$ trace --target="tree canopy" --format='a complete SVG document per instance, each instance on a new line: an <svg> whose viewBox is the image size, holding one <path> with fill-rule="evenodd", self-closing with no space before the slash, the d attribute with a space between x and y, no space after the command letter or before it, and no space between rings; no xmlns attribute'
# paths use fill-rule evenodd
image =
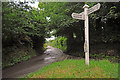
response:
<svg viewBox="0 0 120 80"><path fill-rule="evenodd" d="M2 17L3 24L2 22L3 28L3 43L9 42L13 37L17 37L19 35L17 34L21 35L23 34L28 36L32 38L32 39L36 39L32 37L34 37L35 36L43 39L41 40L44 41L46 37L50 37L51 36L50 33L51 31L55 30L55 33L52 35L59 36L63 36L67 38L67 43L68 51L70 48L70 51L72 47L75 48L75 46L83 46L84 40L84 21L75 19L74 20L71 16L72 12L79 13L83 12L84 9L83 8L84 4L88 4L91 7L98 3L92 2L94 3L82 2L71 2L73 3L67 2L39 2L39 6L38 4L39 9L33 8L27 5L27 2L21 2L17 4L18 3L10 2L6 2L4 3L3 4L3 10L2 14L3 18ZM120 11L119 6L120 8L120 2L115 3L111 3L103 2L105 3L101 3L100 2L101 6L100 10L89 15L90 35L90 43L99 42L109 43L110 42L119 42L120 40L120 31L119 33L120 27L119 28L120 22ZM36 44L37 44L36 41L32 40ZM30 39L27 41L30 42Z"/></svg>
<svg viewBox="0 0 120 80"><path fill-rule="evenodd" d="M87 3L89 2L81 3L82 2L76 3L70 3L66 2L62 3L50 3L46 2L44 3L39 3L39 7L42 11L42 13L48 17L50 17L49 23L48 27L49 25L50 30L54 29L56 30L56 34L54 35L60 36L58 35L67 37L67 39L68 49L70 45L70 48L74 46L74 47L78 44L82 46L83 46L84 40L84 22L81 20L77 20L72 18L71 15L73 12L80 13L84 11L83 7L85 3L89 5L91 7L98 3ZM100 10L89 15L90 35L90 43L99 42L107 43L112 42L118 42L120 38L120 34L119 32L120 28L118 26L120 25L120 21L119 2L117 3L110 3L104 2L106 3L101 3L100 2L101 6ZM76 36L75 38L73 37L74 35Z"/></svg>

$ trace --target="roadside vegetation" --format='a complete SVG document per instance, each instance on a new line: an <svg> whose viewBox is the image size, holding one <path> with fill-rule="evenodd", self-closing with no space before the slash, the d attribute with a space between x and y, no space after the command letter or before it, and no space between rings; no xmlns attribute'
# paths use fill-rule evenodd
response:
<svg viewBox="0 0 120 80"><path fill-rule="evenodd" d="M26 78L118 78L118 63L112 63L108 60L107 59L101 60L90 60L90 64L89 67L85 65L85 61L84 59L78 60L74 60L70 59L72 60L67 59L69 60L59 61L61 62L56 62L45 67L41 69L34 73L29 74Z"/></svg>
<svg viewBox="0 0 120 80"><path fill-rule="evenodd" d="M6 51L4 51L5 49L3 49L4 54L2 55L4 57L2 58L2 62L3 64L2 64L2 68L5 68L10 66L12 66L18 63L30 59L31 57L36 56L36 53L35 50L31 49L30 47L29 48L23 47L23 48L18 48L15 46L12 49L11 48L7 48L7 51L9 51L9 54L5 53ZM5 54L7 54L7 56ZM5 56L6 56L6 57Z"/></svg>
<svg viewBox="0 0 120 80"><path fill-rule="evenodd" d="M29 3L27 2L17 2L19 3L11 2L2 2L2 62L3 68L11 66L23 61L27 60L33 56L39 55L43 54L44 50L45 50L47 45L52 46L58 48L62 50L67 54L71 55L72 56L78 56L82 58L84 58L84 38L85 40L84 31L84 21L82 20L73 19L71 16L72 13L80 13L84 11L83 7L86 3L87 4L91 7L98 3L92 2L76 2L72 3L66 2L39 2L38 7L39 8L35 8L27 5ZM56 62L34 73L29 74L27 77L30 78L63 78L78 78L76 77L85 78L117 78L118 76L118 61L120 61L120 55L119 57L120 49L120 2L116 2L112 3L104 2L105 3L100 2L101 6L99 10L89 15L89 21L90 43L90 58L95 60L90 60L90 66L88 67L85 65L84 60L65 60L60 62ZM54 40L52 40L48 42L44 39L51 37L51 31L52 31L55 30L54 34L52 34L52 36L58 37ZM110 61L114 62L116 63L111 63ZM99 60L99 59L103 59L104 60ZM33 3L35 2L30 2ZM105 60L108 59L110 60Z"/></svg>
<svg viewBox="0 0 120 80"><path fill-rule="evenodd" d="M47 45L57 48L61 49L62 51L66 51L67 47L66 40L67 42L67 38L63 37L59 37L61 36L57 37L55 40L51 40L45 43L45 47Z"/></svg>
<svg viewBox="0 0 120 80"><path fill-rule="evenodd" d="M16 64L17 63L27 60L33 56L42 54L44 50L43 49L43 45L45 41L45 39L44 39L46 35L45 35L47 31L45 31L45 27L46 25L42 24L43 18L42 16L41 19L39 14L38 16L38 9L36 9L32 7L27 5L27 2L17 2L19 3L11 2L2 2L2 68L8 67ZM45 25L43 26L41 25Z"/></svg>

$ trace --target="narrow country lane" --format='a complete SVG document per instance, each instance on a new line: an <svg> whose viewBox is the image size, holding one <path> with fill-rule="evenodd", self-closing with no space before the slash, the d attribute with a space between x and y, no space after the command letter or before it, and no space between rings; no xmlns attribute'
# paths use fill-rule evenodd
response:
<svg viewBox="0 0 120 80"><path fill-rule="evenodd" d="M45 67L45 66L50 64L56 61L63 60L65 57L63 52L59 49L49 46L48 45L48 49L44 52L44 54L40 56L36 56L32 58L27 61L26 61L19 63L14 66L7 68L3 69L2 72L2 77L5 78L17 78L21 76L25 76L32 72L38 71L37 70L42 68Z"/></svg>

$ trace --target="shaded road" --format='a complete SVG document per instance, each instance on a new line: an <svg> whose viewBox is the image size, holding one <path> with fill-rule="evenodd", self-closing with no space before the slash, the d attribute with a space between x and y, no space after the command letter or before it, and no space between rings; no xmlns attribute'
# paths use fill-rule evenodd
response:
<svg viewBox="0 0 120 80"><path fill-rule="evenodd" d="M27 61L22 62L17 64L14 66L7 68L6 68L2 70L3 72L2 73L2 77L5 78L16 78L21 76L25 76L32 72L38 71L37 70L42 68L45 67L45 66L50 64L56 61L57 61L61 60L65 58L63 52L60 50L56 48L49 46L47 50L45 51L43 55L39 56L36 56L32 58Z"/></svg>

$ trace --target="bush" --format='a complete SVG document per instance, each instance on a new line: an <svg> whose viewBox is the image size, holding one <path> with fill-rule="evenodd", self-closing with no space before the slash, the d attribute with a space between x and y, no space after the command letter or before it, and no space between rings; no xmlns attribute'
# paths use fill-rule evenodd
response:
<svg viewBox="0 0 120 80"><path fill-rule="evenodd" d="M47 45L61 49L62 51L66 51L67 47L66 42L67 38L59 36L60 37L58 37L54 40L49 40L51 41L47 42ZM46 47L46 42L45 45Z"/></svg>

